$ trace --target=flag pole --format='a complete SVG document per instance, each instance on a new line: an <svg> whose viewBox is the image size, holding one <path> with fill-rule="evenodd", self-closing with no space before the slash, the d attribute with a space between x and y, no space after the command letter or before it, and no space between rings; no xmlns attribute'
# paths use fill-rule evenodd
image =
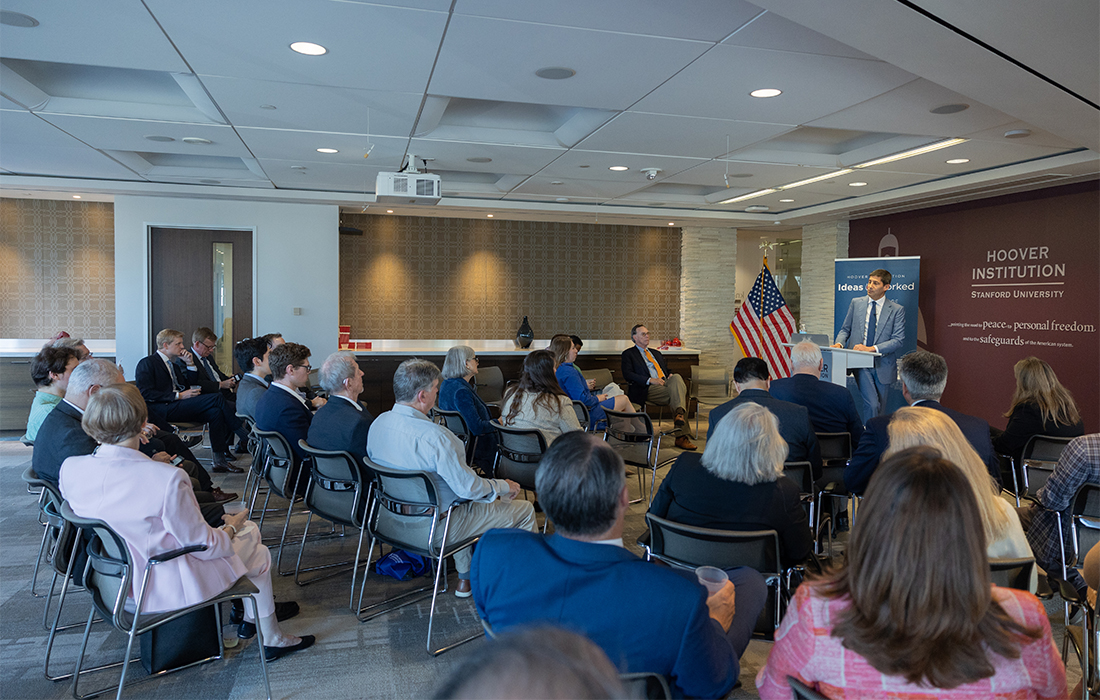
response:
<svg viewBox="0 0 1100 700"><path fill-rule="evenodd" d="M763 317L764 285L762 277L767 268L767 257L768 245L766 240L760 245L763 249L763 257L762 266L760 274L760 307L758 313L758 347L762 350L764 346L763 321Z"/></svg>

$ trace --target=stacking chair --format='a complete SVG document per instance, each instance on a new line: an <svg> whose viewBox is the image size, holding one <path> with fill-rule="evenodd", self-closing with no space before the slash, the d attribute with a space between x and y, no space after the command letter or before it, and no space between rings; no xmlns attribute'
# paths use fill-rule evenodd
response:
<svg viewBox="0 0 1100 700"><path fill-rule="evenodd" d="M590 423L590 414L586 405L582 402L578 400L573 400L572 403L573 408L577 416L578 421L584 431L589 432L593 429Z"/></svg>
<svg viewBox="0 0 1100 700"><path fill-rule="evenodd" d="M476 391L479 397L487 404L501 406L503 401L504 379L501 369L495 366L480 367L475 379L476 383Z"/></svg>
<svg viewBox="0 0 1100 700"><path fill-rule="evenodd" d="M477 443L480 436L472 435L465 420L459 411L448 411L436 407L432 409L439 423L445 427L461 439L465 446L466 464L472 466Z"/></svg>
<svg viewBox="0 0 1100 700"><path fill-rule="evenodd" d="M652 476L647 502L651 502L656 478L657 470L672 463L675 458L659 463L660 435L655 432L651 419L646 413L628 413L605 409L607 418L603 438L607 442L620 454L626 464L637 467L640 491L644 495L644 471L652 471ZM634 503L640 502L644 496L640 496Z"/></svg>
<svg viewBox="0 0 1100 700"><path fill-rule="evenodd" d="M32 467L27 467L22 475L22 479L26 483L28 492L39 496L39 522L43 524L44 530L38 557L33 568L31 592L33 597L43 597L36 590L40 565L47 550L47 545L51 537L56 538L56 527L51 532L51 523L44 509L48 499L49 491L55 492L58 504L61 500L59 492L43 480L39 478Z"/></svg>
<svg viewBox="0 0 1100 700"><path fill-rule="evenodd" d="M373 480L365 466L359 464L351 454L345 451L327 451L311 447L303 440L299 440L299 446L312 457L311 477L305 495L305 504L309 511L303 533L295 571L295 583L302 586L345 572L349 565L352 573L351 592L349 596L349 606L354 610L354 592L363 541L366 533L365 516L373 485ZM354 560L302 568L302 562L308 539L310 524L315 515L342 527L348 526L358 528L360 532ZM304 580L300 577L302 572L317 571L339 567L337 572L317 576Z"/></svg>
<svg viewBox="0 0 1100 700"><path fill-rule="evenodd" d="M815 520L816 495L814 489L814 482L812 474L812 465L807 460L797 462L785 462L783 466L784 474L798 485L800 492L800 501L807 510L808 520L814 536L814 554L820 554L820 530L814 526Z"/></svg>
<svg viewBox="0 0 1100 700"><path fill-rule="evenodd" d="M1015 464L1013 472L1015 491L1019 498L1033 496L1042 488L1053 471L1062 451L1074 438L1039 435L1034 435L1025 446L1019 463Z"/></svg>
<svg viewBox="0 0 1100 700"><path fill-rule="evenodd" d="M644 698L648 700L671 700L673 697L667 677L655 672L625 672L620 674L620 679L629 696L633 698Z"/></svg>
<svg viewBox="0 0 1100 700"><path fill-rule="evenodd" d="M832 514L826 514L822 502L823 497L843 501L845 506L853 499L843 483L843 471L851 458L853 449L851 435L847 432L815 433L821 452L823 467L822 477L819 483L824 485L816 492L816 519L814 523L815 532L820 532L823 524L832 525Z"/></svg>
<svg viewBox="0 0 1100 700"><path fill-rule="evenodd" d="M535 491L535 476L540 459L547 449L546 439L538 429L522 429L507 427L494 420L493 425L499 436L497 454L494 461L493 470L493 478L510 479L518 483L523 489Z"/></svg>
<svg viewBox="0 0 1100 700"><path fill-rule="evenodd" d="M691 379L688 400L695 399L697 403L696 408L696 434L699 432L700 414L702 406L716 407L731 399L731 386L728 368L710 367L702 368L696 365L691 365Z"/></svg>
<svg viewBox="0 0 1100 700"><path fill-rule="evenodd" d="M1035 565L1034 557L1025 557L1023 558L995 558L989 560L992 578L992 582L998 586L1026 591L1030 591L1030 584Z"/></svg>
<svg viewBox="0 0 1100 700"><path fill-rule="evenodd" d="M257 433L257 429L253 420L245 414L237 413L237 417L242 421L249 431L248 449L252 456L248 472L246 473L245 484L242 497L250 509L250 517L263 480L268 461L270 457L270 452L265 441Z"/></svg>
<svg viewBox="0 0 1100 700"><path fill-rule="evenodd" d="M769 598L758 622L756 632L771 640L780 623L787 596L786 576L781 567L779 535L776 530L731 531L697 527L678 523L647 513L645 517L651 534L650 542L646 547L647 561L656 558L676 568L691 570L704 565L714 566L723 569L745 566L755 569L763 575L769 587Z"/></svg>
<svg viewBox="0 0 1100 700"><path fill-rule="evenodd" d="M135 642L138 636L194 611L213 605L220 631L220 603L225 601L250 600L254 616L258 619L255 595L259 590L244 576L223 593L195 605L169 612L142 614L146 591L155 566L193 552L205 551L207 545L192 545L151 557L143 572L133 613L127 611L126 606L135 573L129 550L124 540L103 521L78 517L65 502L62 506L62 516L76 527L92 529L96 536L88 550L89 559L84 579L86 588L92 596L93 606L88 618L73 677L72 693L76 699L89 698L106 692L110 687L81 695L78 686L93 621L97 613L128 637L116 698L121 698ZM257 651L259 655L267 696L271 697L264 650L262 629L257 626ZM219 651L217 655L181 667L148 676L152 678L223 657L225 651L218 633Z"/></svg>
<svg viewBox="0 0 1100 700"><path fill-rule="evenodd" d="M301 479L297 477L301 466L296 455L283 435L277 431L267 431L256 429L255 434L262 439L268 453L263 476L267 480L268 488L258 526L262 530L270 499L273 494L288 501L282 533L279 539L279 549L276 569L279 575L285 576L292 574L292 570L283 571L281 564L294 504L298 495L298 485Z"/></svg>
<svg viewBox="0 0 1100 700"><path fill-rule="evenodd" d="M1020 507L1020 495L1016 489L1016 484L1017 480L1015 474L1013 461L1009 456L997 453L995 457L997 461L1002 495L1009 494L1013 496L1016 502L1016 506Z"/></svg>
<svg viewBox="0 0 1100 700"><path fill-rule="evenodd" d="M795 700L829 700L827 696L823 695L801 681L791 676L787 676L788 685L790 686Z"/></svg>
<svg viewBox="0 0 1100 700"><path fill-rule="evenodd" d="M1097 667L1097 658L1100 654L1100 629L1097 608L1089 603L1087 598L1080 595L1072 584L1063 577L1059 582L1059 591L1064 601L1066 632L1063 641L1062 655L1064 660L1071 645L1081 662L1084 681L1084 696L1087 700L1089 688L1100 686L1100 671ZM1056 518L1059 541L1061 545L1061 564L1064 571L1082 566L1085 554L1100 541L1100 485L1086 483L1081 485L1070 504L1071 528L1069 542L1071 549L1067 551L1066 544L1060 516ZM1082 627L1070 625L1070 604L1082 607Z"/></svg>
<svg viewBox="0 0 1100 700"><path fill-rule="evenodd" d="M435 610L441 577L445 580L445 558L476 543L480 534L452 542L448 536L454 504L441 503L440 493L449 493L450 489L437 487L437 475L421 471L390 469L366 459L366 465L373 471L374 487L368 522L368 528L371 538L367 561L371 560L375 544L380 542L433 560L435 572L427 636L427 651L434 657L481 636L481 632L455 643L433 650L431 641ZM369 575L369 565L363 579L359 600L357 618L364 622L421 600L423 596L366 616L366 612L426 590L422 588L404 593L363 609L362 602ZM440 527L443 532L437 543L435 535ZM419 535L426 529L428 534L423 539Z"/></svg>

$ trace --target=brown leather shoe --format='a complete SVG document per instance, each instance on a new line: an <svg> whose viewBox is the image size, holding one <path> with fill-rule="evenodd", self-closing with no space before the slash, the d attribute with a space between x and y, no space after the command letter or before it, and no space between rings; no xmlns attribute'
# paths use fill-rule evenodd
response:
<svg viewBox="0 0 1100 700"><path fill-rule="evenodd" d="M214 487L211 492L216 503L222 503L230 501L237 500L239 496L239 494L235 492L224 492L220 487Z"/></svg>
<svg viewBox="0 0 1100 700"><path fill-rule="evenodd" d="M472 593L470 582L468 579L459 579L455 589L455 595L459 598L466 598L471 597Z"/></svg>
<svg viewBox="0 0 1100 700"><path fill-rule="evenodd" d="M695 451L697 448L685 434L675 439L675 446L681 450L690 451Z"/></svg>

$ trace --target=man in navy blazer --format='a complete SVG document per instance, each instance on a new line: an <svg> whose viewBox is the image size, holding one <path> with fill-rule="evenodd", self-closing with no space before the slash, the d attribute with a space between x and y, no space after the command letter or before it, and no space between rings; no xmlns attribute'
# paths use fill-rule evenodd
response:
<svg viewBox="0 0 1100 700"><path fill-rule="evenodd" d="M935 409L947 414L958 426L963 434L985 464L990 474L996 482L1000 484L1000 473L998 461L992 445L988 423L983 419L958 412L939 403L947 381L948 368L944 358L934 353L919 350L907 354L900 359L898 366L902 384L902 392L907 404ZM891 416L879 416L868 421L865 432L844 472L844 483L851 492L861 493L865 490L883 454L888 446L888 426Z"/></svg>
<svg viewBox="0 0 1100 700"><path fill-rule="evenodd" d="M309 427L307 443L314 448L333 451L348 451L361 465L366 454L367 435L374 417L357 400L363 389L363 372L359 367L352 352L342 351L331 354L324 362L319 373L320 386L328 393L328 401L315 414Z"/></svg>
<svg viewBox="0 0 1100 700"><path fill-rule="evenodd" d="M885 413L889 390L896 378L897 366L896 353L901 350L905 339L905 316L903 307L885 297L892 279L891 273L883 269L876 269L869 274L867 285L868 296L853 299L833 347L881 353L876 359L874 368L862 368L855 370L855 378L864 402L864 420Z"/></svg>
<svg viewBox="0 0 1100 700"><path fill-rule="evenodd" d="M810 463L814 480L822 477L822 459L819 445L806 407L776 398L769 393L770 373L766 362L761 358L746 357L737 362L734 371L734 382L739 394L733 399L712 410L709 417L708 440L721 419L733 408L741 403L752 402L765 406L778 418L780 434L790 447L786 461L793 462L805 461Z"/></svg>
<svg viewBox="0 0 1100 700"><path fill-rule="evenodd" d="M697 449L688 436L689 428L686 421L687 391L685 382L679 374L670 374L662 353L649 348L650 336L648 329L642 323L632 327L631 336L634 345L621 353L621 370L628 383L627 395L630 401L640 405L643 411L646 403L670 406L674 414L674 425L679 434L675 441L676 448L689 451Z"/></svg>
<svg viewBox="0 0 1100 700"><path fill-rule="evenodd" d="M622 672L652 671L667 676L680 695L710 698L724 696L739 679L739 661L766 600L766 587L760 573L746 567L729 570L729 581L712 595L696 581L693 571L683 574L642 560L622 546L623 521L629 501L623 462L613 448L592 435L577 431L557 438L542 458L535 478L541 505L555 525L556 533L548 536L517 530L492 530L483 535L473 555L471 584L479 615L497 632L519 625L546 623L577 631L594 641Z"/></svg>
<svg viewBox="0 0 1100 700"><path fill-rule="evenodd" d="M184 349L182 332L165 328L156 335L157 351L139 361L135 374L135 382L148 407L150 420L164 430L171 430L171 422L197 422L209 425L215 471L243 471L231 465L233 457L230 451L232 420L224 399L220 394L201 395L201 389L190 389L191 379L186 370L181 370L177 361L181 358L189 358L190 354Z"/></svg>
<svg viewBox="0 0 1100 700"><path fill-rule="evenodd" d="M309 457L298 445L299 440L308 440L308 433L313 416L300 389L309 383L310 363L310 351L308 347L295 343L285 343L272 350L269 356L269 364L273 377L270 388L261 396L256 406L255 419L256 427L261 430L280 432L301 461Z"/></svg>
<svg viewBox="0 0 1100 700"><path fill-rule="evenodd" d="M769 391L773 397L806 407L815 433L831 433L850 432L852 447L857 444L864 431L864 427L851 393L846 388L820 379L824 361L820 349L814 342L802 341L794 346L791 351L792 377L771 380Z"/></svg>

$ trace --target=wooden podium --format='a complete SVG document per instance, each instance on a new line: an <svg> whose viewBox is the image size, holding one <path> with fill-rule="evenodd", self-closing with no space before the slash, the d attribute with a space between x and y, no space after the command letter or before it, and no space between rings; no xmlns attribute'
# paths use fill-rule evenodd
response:
<svg viewBox="0 0 1100 700"><path fill-rule="evenodd" d="M827 345L820 346L824 362L821 379L843 387L847 387L847 373L848 369L870 368L874 367L875 358L881 356L882 353L862 351L840 348L834 348ZM793 347L793 343L785 343L785 347Z"/></svg>

